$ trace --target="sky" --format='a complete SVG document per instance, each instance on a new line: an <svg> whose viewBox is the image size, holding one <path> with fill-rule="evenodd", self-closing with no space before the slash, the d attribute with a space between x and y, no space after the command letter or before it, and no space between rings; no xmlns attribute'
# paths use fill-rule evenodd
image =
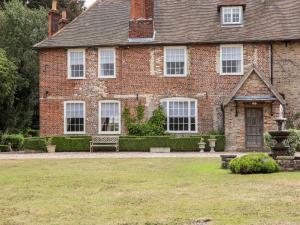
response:
<svg viewBox="0 0 300 225"><path fill-rule="evenodd" d="M85 6L88 7L92 5L95 1L96 0L85 0Z"/></svg>

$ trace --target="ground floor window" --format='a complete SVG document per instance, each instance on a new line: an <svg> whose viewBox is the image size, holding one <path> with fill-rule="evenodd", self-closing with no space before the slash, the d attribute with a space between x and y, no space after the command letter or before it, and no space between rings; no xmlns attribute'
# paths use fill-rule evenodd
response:
<svg viewBox="0 0 300 225"><path fill-rule="evenodd" d="M197 130L197 100L193 99L183 98L171 98L169 99L163 99L161 102L165 112L167 118L166 125L166 131L169 132L179 133L182 132L196 132Z"/></svg>
<svg viewBox="0 0 300 225"><path fill-rule="evenodd" d="M100 133L108 133L112 134L114 133L119 134L121 129L121 123L120 110L121 112L120 106L120 102L118 101L102 101L100 102L99 103L99 110L100 116L99 114L100 125L99 129Z"/></svg>
<svg viewBox="0 0 300 225"><path fill-rule="evenodd" d="M69 101L64 103L64 113L65 117L64 122L65 120L65 133L70 134L77 134L77 133L81 134L85 132L85 103L80 101Z"/></svg>

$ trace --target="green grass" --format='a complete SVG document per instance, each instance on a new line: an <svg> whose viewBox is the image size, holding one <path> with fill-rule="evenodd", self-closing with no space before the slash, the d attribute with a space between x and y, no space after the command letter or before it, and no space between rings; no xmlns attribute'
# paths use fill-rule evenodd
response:
<svg viewBox="0 0 300 225"><path fill-rule="evenodd" d="M274 225L299 224L300 218L300 173L281 173L262 175L233 175L227 170L219 169L220 163L219 159L102 159L80 160L14 160L0 161L0 224L11 225L63 225L72 224L76 225L117 224L189 224L196 220L211 219L213 224L227 225L242 224L265 224Z"/></svg>

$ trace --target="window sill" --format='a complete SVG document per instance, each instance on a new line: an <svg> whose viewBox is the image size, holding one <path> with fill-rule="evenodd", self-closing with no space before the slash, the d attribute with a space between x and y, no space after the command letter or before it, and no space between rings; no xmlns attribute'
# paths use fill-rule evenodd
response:
<svg viewBox="0 0 300 225"><path fill-rule="evenodd" d="M104 76L106 77L102 76L98 76L98 78L102 80L109 79L116 79L116 76Z"/></svg>
<svg viewBox="0 0 300 225"><path fill-rule="evenodd" d="M119 135L122 133L120 131L114 132L105 132L101 131L103 132L98 132L99 135Z"/></svg>
<svg viewBox="0 0 300 225"><path fill-rule="evenodd" d="M64 132L65 135L85 135L86 134L85 131L83 132Z"/></svg>
<svg viewBox="0 0 300 225"><path fill-rule="evenodd" d="M69 77L66 79L71 80L86 80L86 77L77 78Z"/></svg>
<svg viewBox="0 0 300 225"><path fill-rule="evenodd" d="M197 131L166 131L166 133L175 134L196 134L199 132Z"/></svg>
<svg viewBox="0 0 300 225"><path fill-rule="evenodd" d="M221 76L242 76L245 74L241 73L220 73Z"/></svg>
<svg viewBox="0 0 300 225"><path fill-rule="evenodd" d="M176 78L183 78L188 76L186 74L182 75L170 75L164 74L163 77L167 77Z"/></svg>

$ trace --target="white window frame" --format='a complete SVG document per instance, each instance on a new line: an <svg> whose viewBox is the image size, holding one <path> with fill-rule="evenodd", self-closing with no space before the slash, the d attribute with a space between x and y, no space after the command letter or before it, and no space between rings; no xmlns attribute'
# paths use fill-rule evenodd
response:
<svg viewBox="0 0 300 225"><path fill-rule="evenodd" d="M121 120L122 122L121 118L122 114L121 116L121 102L117 100L102 100L98 102L98 133L101 134L121 134L122 127ZM101 104L103 103L118 103L119 105L118 109L119 113L119 131L101 131Z"/></svg>
<svg viewBox="0 0 300 225"><path fill-rule="evenodd" d="M86 106L85 101L64 101L64 134L85 134L86 132ZM82 131L77 132L71 131L72 132L67 131L67 124L66 111L66 107L68 103L81 103L83 104L84 124L84 130Z"/></svg>
<svg viewBox="0 0 300 225"><path fill-rule="evenodd" d="M67 62L68 70L68 79L75 80L79 80L86 79L86 54L85 49L68 49L67 54L67 58L68 58ZM83 54L83 77L72 77L71 74L71 60L70 53L72 52L82 52Z"/></svg>
<svg viewBox="0 0 300 225"><path fill-rule="evenodd" d="M167 116L167 121L166 128L167 126L166 132L169 133L180 134L193 133L198 133L198 100L193 98L179 97L174 97L172 98L168 98L162 99L161 98L160 103L162 106L165 101L167 104L167 113L166 118ZM169 115L169 102L173 102L171 101L188 101L189 106L188 111L189 119L190 120L191 111L190 104L191 101L195 102L195 131L191 131L191 122L189 121L189 130L187 131L170 131L169 126L169 119L168 121Z"/></svg>
<svg viewBox="0 0 300 225"><path fill-rule="evenodd" d="M187 75L187 47L185 46L165 46L164 49L164 76L167 77L186 77ZM184 73L182 74L167 74L167 68L166 53L167 49L184 49Z"/></svg>
<svg viewBox="0 0 300 225"><path fill-rule="evenodd" d="M98 48L98 78L103 79L105 79L116 78L116 48ZM109 76L102 76L101 73L101 51L103 50L113 50L114 54L114 74Z"/></svg>
<svg viewBox="0 0 300 225"><path fill-rule="evenodd" d="M220 75L244 75L244 49L242 44L231 44L229 45L220 45L220 69L219 67L220 71ZM228 72L224 73L223 71L222 60L223 62L222 56L222 52L224 47L237 47L241 48L241 72L233 73L226 73Z"/></svg>
<svg viewBox="0 0 300 225"><path fill-rule="evenodd" d="M221 21L222 25L226 26L231 25L242 25L243 23L243 7L241 6L223 6L221 9L221 15L222 13L221 19L222 17ZM239 22L235 22L231 21L229 22L225 22L225 16L224 9L231 9L231 20L233 20L233 16L232 11L234 9L239 9Z"/></svg>

